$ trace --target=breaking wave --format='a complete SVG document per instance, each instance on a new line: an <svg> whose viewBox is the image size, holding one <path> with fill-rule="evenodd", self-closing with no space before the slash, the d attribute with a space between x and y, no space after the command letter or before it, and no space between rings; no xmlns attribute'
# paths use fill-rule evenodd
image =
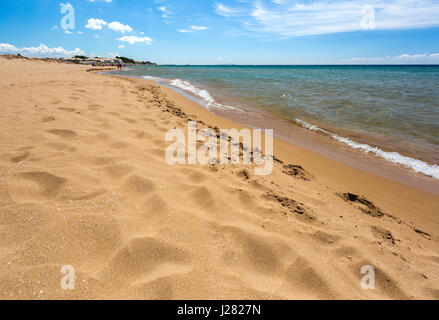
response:
<svg viewBox="0 0 439 320"><path fill-rule="evenodd" d="M323 133L344 144L354 149L359 150L365 153L372 153L379 157L383 158L391 162L402 165L406 167L410 168L416 172L439 179L439 166L435 164L431 165L421 160L402 155L397 152L387 152L377 147L373 147L369 145L365 144L358 143L348 138L342 137L338 135L296 118L295 121L297 123L301 126L307 129L314 131Z"/></svg>
<svg viewBox="0 0 439 320"><path fill-rule="evenodd" d="M169 82L170 85L191 93L203 101L206 108L210 110L216 108L216 109L231 110L242 112L243 111L235 107L229 106L224 105L217 102L214 99L207 90L202 89L198 88L190 83L190 82L178 79L174 79Z"/></svg>

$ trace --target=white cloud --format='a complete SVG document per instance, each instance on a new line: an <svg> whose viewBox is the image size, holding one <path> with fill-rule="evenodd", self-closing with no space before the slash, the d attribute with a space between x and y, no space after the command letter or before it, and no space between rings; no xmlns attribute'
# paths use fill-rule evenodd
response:
<svg viewBox="0 0 439 320"><path fill-rule="evenodd" d="M221 3L216 3L215 6L215 12L219 15L227 17L231 17L239 15L240 13L244 13L243 11L236 9L235 9L228 7Z"/></svg>
<svg viewBox="0 0 439 320"><path fill-rule="evenodd" d="M408 54L403 54L397 57L400 59L416 59L428 57L431 55L427 54L416 54L412 55Z"/></svg>
<svg viewBox="0 0 439 320"><path fill-rule="evenodd" d="M125 45L119 45L118 48L121 49L125 48Z"/></svg>
<svg viewBox="0 0 439 320"><path fill-rule="evenodd" d="M209 28L202 26L201 26L191 26L190 28L194 30L205 30Z"/></svg>
<svg viewBox="0 0 439 320"><path fill-rule="evenodd" d="M41 44L37 47L28 47L18 48L8 43L0 43L0 52L5 53L21 54L25 56L42 57L70 57L76 55L85 55L84 51L78 48L70 51L65 49L62 47L50 48L43 44Z"/></svg>
<svg viewBox="0 0 439 320"><path fill-rule="evenodd" d="M148 45L152 43L152 39L148 37L127 36L126 36L122 37L117 39L117 40L129 43L129 44L144 43L148 44Z"/></svg>
<svg viewBox="0 0 439 320"><path fill-rule="evenodd" d="M109 29L110 29L114 31L123 33L127 32L131 32L134 30L128 25L123 25L122 23L116 22L112 22L108 24Z"/></svg>
<svg viewBox="0 0 439 320"><path fill-rule="evenodd" d="M197 31L200 31L208 29L208 27L200 26L193 26L195 25L189 27L191 28L188 29L177 29L178 32L183 33L189 33Z"/></svg>
<svg viewBox="0 0 439 320"><path fill-rule="evenodd" d="M92 18L93 19L89 19L87 25L84 27L86 28L94 30L102 30L103 26L106 26L111 30L118 32L124 33L128 32L132 32L133 30L131 26L122 24L122 23L116 21L109 23L108 23L104 20L100 19L96 19Z"/></svg>
<svg viewBox="0 0 439 320"><path fill-rule="evenodd" d="M347 63L370 64L427 64L432 63L430 64L435 64L439 63L439 53L435 53L409 54L405 53L397 56L377 57L356 57L351 59L341 60L342 62Z"/></svg>
<svg viewBox="0 0 439 320"><path fill-rule="evenodd" d="M72 32L68 30L65 30L65 33L68 34L72 34Z"/></svg>
<svg viewBox="0 0 439 320"><path fill-rule="evenodd" d="M157 10L163 13L161 15L162 17L163 18L168 18L172 13L167 6L159 6L161 7L157 7Z"/></svg>
<svg viewBox="0 0 439 320"><path fill-rule="evenodd" d="M8 43L0 43L0 52L5 53L3 52L12 53L19 52L19 49L12 45Z"/></svg>
<svg viewBox="0 0 439 320"><path fill-rule="evenodd" d="M101 30L103 26L106 26L107 24L107 22L101 19L95 19L91 18L93 19L89 19L87 25L84 27L86 28L94 30Z"/></svg>
<svg viewBox="0 0 439 320"><path fill-rule="evenodd" d="M216 3L214 7L216 14L235 19L249 30L288 38L293 37L334 33L343 32L362 31L362 21L364 17L362 10L365 5L372 6L375 12L375 30L407 29L420 28L439 26L439 1L427 0L422 1L414 0L370 0L366 2L362 0L336 0L332 1L316 0L300 3L295 0L253 0L251 1L243 1L240 6L231 8L221 3Z"/></svg>

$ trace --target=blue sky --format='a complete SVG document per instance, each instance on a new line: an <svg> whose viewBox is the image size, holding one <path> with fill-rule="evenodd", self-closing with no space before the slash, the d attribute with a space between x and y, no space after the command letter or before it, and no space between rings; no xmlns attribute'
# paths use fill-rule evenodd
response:
<svg viewBox="0 0 439 320"><path fill-rule="evenodd" d="M146 0L73 0L65 1L43 0L1 0L0 5L0 53L20 53L26 56L70 56L76 54L84 54L88 56L109 56L120 55L142 60L174 64L292 64L409 63L439 63L439 1L399 0L332 0Z"/></svg>

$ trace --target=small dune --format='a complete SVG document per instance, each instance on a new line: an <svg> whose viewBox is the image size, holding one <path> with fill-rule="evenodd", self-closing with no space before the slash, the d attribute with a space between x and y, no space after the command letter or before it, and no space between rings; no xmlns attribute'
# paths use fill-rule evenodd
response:
<svg viewBox="0 0 439 320"><path fill-rule="evenodd" d="M60 137L66 139L71 139L77 136L77 134L76 132L72 130L62 129L54 129L46 131L49 133Z"/></svg>

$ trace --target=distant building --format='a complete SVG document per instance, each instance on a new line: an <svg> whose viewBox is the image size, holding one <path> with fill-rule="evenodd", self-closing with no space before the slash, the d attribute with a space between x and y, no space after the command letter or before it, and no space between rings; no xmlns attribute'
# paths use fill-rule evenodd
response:
<svg viewBox="0 0 439 320"><path fill-rule="evenodd" d="M114 66L121 65L148 66L154 66L158 64L147 61L135 61L131 59L122 57L108 58L89 58L81 56L77 56L68 60L73 62L85 65L100 66Z"/></svg>
<svg viewBox="0 0 439 320"><path fill-rule="evenodd" d="M122 65L123 63L121 59L113 58L90 58L84 59L74 58L71 60L75 60L77 61L81 64L97 66L113 66L121 64Z"/></svg>

